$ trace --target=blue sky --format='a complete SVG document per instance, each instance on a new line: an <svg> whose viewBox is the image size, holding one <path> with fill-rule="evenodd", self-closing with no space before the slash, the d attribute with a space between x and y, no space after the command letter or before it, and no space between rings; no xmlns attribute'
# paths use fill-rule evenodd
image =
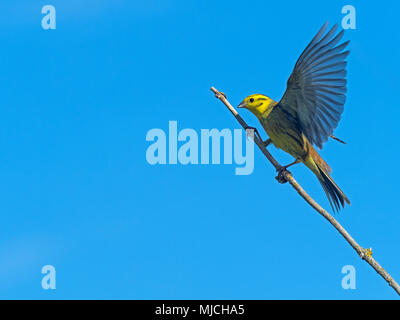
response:
<svg viewBox="0 0 400 320"><path fill-rule="evenodd" d="M0 294L0 298L69 299L389 299L398 297L383 279L359 257L338 233L288 186L277 184L272 165L255 149L255 170L251 176L235 176L234 165L149 165L146 161L146 133L153 128L168 129L168 121L178 120L178 128L238 129L238 124L225 107L214 98L209 89L212 85L225 92L234 106L251 93L264 93L278 101L285 89L287 79L298 56L324 22L340 23L342 5L350 4L356 7L357 30L346 30L345 39L351 39L348 69L348 97L342 119L335 133L349 144L327 143L321 153L333 169L333 177L351 199L353 204L335 216L363 247L373 247L375 259L400 282L398 183L400 176L396 161L400 156L398 148L398 71L399 41L397 32L398 5L391 1L380 1L379 6L360 1L299 2L289 1L97 1L31 1L3 1L0 5L1 68L0 167ZM299 164L292 171L304 188L325 207L330 207L317 180ZM57 9L57 29L46 31L41 28L41 7L48 3ZM57 290L42 290L41 267L50 264L56 268ZM352 264L356 269L356 290L343 290L341 268ZM284 164L292 158L271 147L271 152ZM258 125L254 116L244 110L240 112L250 124Z"/></svg>

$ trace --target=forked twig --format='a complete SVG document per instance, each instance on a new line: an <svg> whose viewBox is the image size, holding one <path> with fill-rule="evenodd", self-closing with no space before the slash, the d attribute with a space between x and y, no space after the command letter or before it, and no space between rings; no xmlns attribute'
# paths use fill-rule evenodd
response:
<svg viewBox="0 0 400 320"><path fill-rule="evenodd" d="M337 220L317 203L314 199L309 196L306 192L294 178L290 172L285 169L278 174L277 180L281 183L289 182L292 186L305 201L333 225L337 230L353 248L359 255L365 261L380 275L384 278L389 285L400 295L400 286L382 266L372 257L372 250L362 248L340 224ZM239 123L244 129L248 128L248 125L229 102L224 94L213 87L211 87L211 91L215 94L215 96L225 104ZM281 166L269 152L262 141L255 135L253 135L253 140L269 161L270 161L277 171L280 171Z"/></svg>

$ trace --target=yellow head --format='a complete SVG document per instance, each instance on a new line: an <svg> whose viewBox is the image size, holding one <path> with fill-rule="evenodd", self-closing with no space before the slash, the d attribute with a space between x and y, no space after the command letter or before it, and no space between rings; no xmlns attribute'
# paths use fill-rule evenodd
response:
<svg viewBox="0 0 400 320"><path fill-rule="evenodd" d="M245 108L252 112L253 114L259 118L262 116L265 116L269 114L269 113L272 109L277 103L272 99L264 95L260 94L254 94L247 97L239 104L238 108Z"/></svg>

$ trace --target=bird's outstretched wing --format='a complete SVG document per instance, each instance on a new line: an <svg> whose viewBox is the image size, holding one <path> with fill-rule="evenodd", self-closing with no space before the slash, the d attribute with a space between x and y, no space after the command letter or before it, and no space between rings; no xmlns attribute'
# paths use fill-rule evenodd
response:
<svg viewBox="0 0 400 320"><path fill-rule="evenodd" d="M341 116L346 98L346 61L349 51L343 51L350 41L339 44L343 36L343 30L335 36L338 25L336 24L325 34L329 23L325 23L306 48L302 53L297 61L293 71L288 80L287 84L287 88L280 102L280 106L292 116L296 118L304 134L311 143L316 145L321 149L323 144L333 132L337 126Z"/></svg>

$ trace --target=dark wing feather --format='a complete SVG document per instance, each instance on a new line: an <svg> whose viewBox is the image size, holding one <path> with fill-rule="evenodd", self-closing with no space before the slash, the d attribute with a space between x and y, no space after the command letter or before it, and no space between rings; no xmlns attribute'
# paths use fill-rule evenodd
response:
<svg viewBox="0 0 400 320"><path fill-rule="evenodd" d="M335 36L337 29L337 24L332 27L328 32L326 32L328 23L325 23L300 56L288 81L286 91L279 104L289 113L296 118L303 132L309 141L320 148L327 140L337 126L340 120L346 98L346 61L349 51L343 51L350 41L339 44L343 36L343 30Z"/></svg>

